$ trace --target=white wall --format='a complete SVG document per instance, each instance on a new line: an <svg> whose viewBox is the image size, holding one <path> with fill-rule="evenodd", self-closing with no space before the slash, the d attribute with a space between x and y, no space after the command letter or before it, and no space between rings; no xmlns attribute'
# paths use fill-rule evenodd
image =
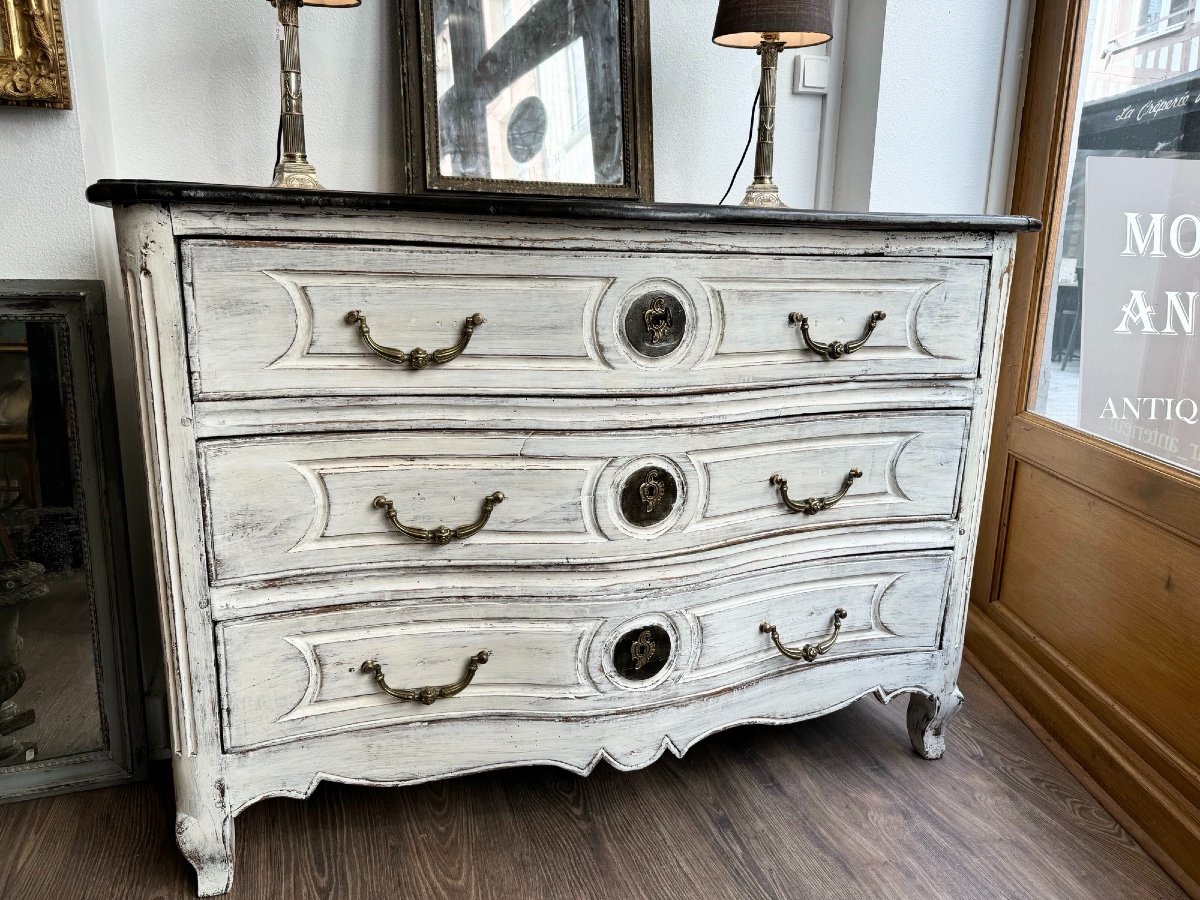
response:
<svg viewBox="0 0 1200 900"><path fill-rule="evenodd" d="M104 177L145 178L235 184L270 184L272 175L279 110L279 63L275 10L264 0L211 0L147 5L144 0L102 0L101 12L116 151L116 168ZM326 186L349 190L388 191L397 187L397 122L394 97L396 42L395 5L387 0L370 0L353 10L309 8L300 11L308 151Z"/></svg>
<svg viewBox="0 0 1200 900"><path fill-rule="evenodd" d="M651 0L656 199L661 202L717 203L728 186L749 134L751 112L759 80L759 58L754 51L718 47L711 40L718 0ZM776 138L775 173L786 203L802 208L813 204L821 127L822 99L814 95L791 94L792 68L796 53L789 51L781 56ZM753 174L754 151L752 147L728 202L739 202Z"/></svg>
<svg viewBox="0 0 1200 900"><path fill-rule="evenodd" d="M847 32L844 41L846 63L842 67L840 106L841 112L834 163L833 190L833 207L842 210L870 210L880 95L880 70L886 26L886 8L884 3L867 0L849 0L846 21Z"/></svg>
<svg viewBox="0 0 1200 900"><path fill-rule="evenodd" d="M996 195L996 183L1007 185L1007 170L993 181L994 166L1006 167L1017 108L1012 89L1021 79L1020 62L1024 33L1025 0L887 0L881 58L878 62L878 101L870 175L869 207L873 211L932 213L979 213L1005 205L988 201ZM861 196L847 196L841 207L861 205ZM851 4L881 5L884 0L850 0ZM875 62L860 56L855 64L870 68Z"/></svg>
<svg viewBox="0 0 1200 900"><path fill-rule="evenodd" d="M91 225L91 213L82 193L85 177L79 109L61 111L0 106L0 278L47 278L62 279L95 278L98 269ZM65 28L70 29L76 20L68 8L64 12Z"/></svg>
<svg viewBox="0 0 1200 900"><path fill-rule="evenodd" d="M143 0L107 0L103 5L106 56L121 63L109 68L112 118L118 123L115 171L106 176L250 184L269 183L278 113L278 52L274 37L274 12L267 3L227 0L165 5L147 17ZM717 47L710 40L718 0L652 0L652 30L657 200L716 203L730 180L745 140L758 79L757 54ZM396 3L370 0L353 11L306 9L301 14L308 152L326 186L350 190L391 191L399 188L399 123L396 113ZM820 97L792 95L786 88L780 95L776 170L794 205L811 204L821 117ZM790 83L792 54L786 54L780 73ZM752 154L734 197L749 178Z"/></svg>
<svg viewBox="0 0 1200 900"><path fill-rule="evenodd" d="M102 213L94 235L82 190L99 177L151 178L253 184L269 182L277 121L278 62L273 9L265 0L207 0L203 3L145 4L144 0L65 0L64 9L77 103L73 112L0 108L0 277L90 277L112 266ZM877 109L847 93L841 151L834 161L834 204L840 208L927 212L978 212L986 208L996 134L1006 141L1005 121L997 122L1010 2L1021 7L1027 0L888 0L883 18L884 0L850 0L850 28L884 26L878 55L848 53L847 84L878 83ZM717 0L651 0L657 199L714 203L725 190L745 142L757 79L757 55L710 43ZM399 184L396 4L388 0L369 0L356 10L305 9L302 24L309 151L327 187L393 191ZM782 59L776 151L776 175L790 204L806 207L814 202L823 99L790 93L793 53ZM752 153L730 196L735 203L751 175ZM871 147L848 143L856 129L875 138ZM857 30L842 40L862 42ZM836 170L842 157L853 171Z"/></svg>

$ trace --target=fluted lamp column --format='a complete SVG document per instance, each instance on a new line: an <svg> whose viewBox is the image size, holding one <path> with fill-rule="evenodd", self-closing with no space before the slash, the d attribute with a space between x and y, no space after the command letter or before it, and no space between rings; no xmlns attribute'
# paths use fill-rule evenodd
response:
<svg viewBox="0 0 1200 900"><path fill-rule="evenodd" d="M361 5L361 0L268 0L277 10L281 36L280 46L281 64L281 119L280 128L282 147L274 173L273 188L321 189L315 169L308 161L306 153L299 38L299 7L304 6L329 7L355 7Z"/></svg>
<svg viewBox="0 0 1200 900"><path fill-rule="evenodd" d="M830 0L720 0L712 41L718 45L737 48L756 49L761 59L758 134L754 180L747 190L743 205L763 207L783 207L779 189L773 178L774 143L779 54L782 50L823 44L831 40Z"/></svg>

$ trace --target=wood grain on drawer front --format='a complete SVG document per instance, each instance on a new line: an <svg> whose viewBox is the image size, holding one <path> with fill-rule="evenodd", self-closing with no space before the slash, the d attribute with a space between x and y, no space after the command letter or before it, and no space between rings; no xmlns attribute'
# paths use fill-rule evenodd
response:
<svg viewBox="0 0 1200 900"><path fill-rule="evenodd" d="M989 264L986 260L719 256L715 255L513 252L351 245L269 245L232 241L188 241L183 248L190 365L196 399L441 393L506 394L653 394L666 389L746 388L841 377L976 376ZM630 305L653 290L678 298L685 322L672 321L683 340L675 351L653 359L634 350L625 326ZM345 316L356 309L367 317L374 341L407 351L417 347L430 351L456 344L467 316L480 313L487 321L477 329L465 353L448 364L415 371L373 355ZM832 362L805 347L788 314L807 314L817 342L858 339L874 309L888 314L861 351Z"/></svg>
<svg viewBox="0 0 1200 900"><path fill-rule="evenodd" d="M923 415L887 414L805 418L700 429L654 429L593 433L415 432L214 441L201 444L211 579L221 585L332 572L361 573L399 568L548 567L658 558L790 531L878 521L949 518L955 516L968 413L948 412ZM619 499L625 485L648 466L674 481L678 498L670 515L652 527L636 527L622 516ZM392 500L401 523L426 528L466 525L479 517L483 499L497 491L507 495L480 533L444 547L420 543L397 532L372 501L381 494ZM793 499L833 495L854 466L863 472L838 505L812 516L788 512L770 478L781 473Z"/></svg>
<svg viewBox="0 0 1200 900"><path fill-rule="evenodd" d="M775 674L796 673L868 654L937 649L951 561L949 552L851 558L817 565L782 567L749 576L712 580L664 590L579 598L559 603L522 598L503 602L446 602L359 608L231 622L217 627L224 699L225 746L230 750L355 728L452 718L599 716L701 696ZM648 682L625 682L612 666L613 646L624 633L648 625L658 625L670 636L668 665ZM491 656L463 693L428 706L389 698L360 667L366 659L378 660L391 687L414 688L452 683L463 677L468 659L485 648ZM848 610L839 641L818 664L795 663L781 656L758 626L769 619L790 645L818 641L829 635L834 609Z"/></svg>

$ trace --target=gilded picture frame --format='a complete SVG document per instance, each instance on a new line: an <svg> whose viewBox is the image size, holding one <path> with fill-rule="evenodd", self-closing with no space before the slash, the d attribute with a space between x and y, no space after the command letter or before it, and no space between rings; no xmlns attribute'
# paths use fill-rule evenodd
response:
<svg viewBox="0 0 1200 900"><path fill-rule="evenodd" d="M60 4L61 0L0 0L0 106L20 106L62 109L71 109L72 101Z"/></svg>

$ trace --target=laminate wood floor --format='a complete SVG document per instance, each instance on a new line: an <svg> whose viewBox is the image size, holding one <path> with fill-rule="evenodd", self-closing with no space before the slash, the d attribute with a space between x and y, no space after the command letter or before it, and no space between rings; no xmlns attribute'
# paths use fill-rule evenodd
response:
<svg viewBox="0 0 1200 900"><path fill-rule="evenodd" d="M884 708L871 697L826 718L790 727L742 727L707 739L680 761L670 757L639 773L619 773L604 765L586 779L551 768L516 769L398 790L322 785L309 801L269 800L250 808L238 820L235 898L326 898L469 898L669 900L676 898L885 898L1170 900L1184 895L973 671L963 671L967 705L953 724L946 758L926 763L911 752L904 729L904 699ZM173 846L170 775L162 768L149 783L0 807L0 897L6 900L187 898L195 895L192 872Z"/></svg>

